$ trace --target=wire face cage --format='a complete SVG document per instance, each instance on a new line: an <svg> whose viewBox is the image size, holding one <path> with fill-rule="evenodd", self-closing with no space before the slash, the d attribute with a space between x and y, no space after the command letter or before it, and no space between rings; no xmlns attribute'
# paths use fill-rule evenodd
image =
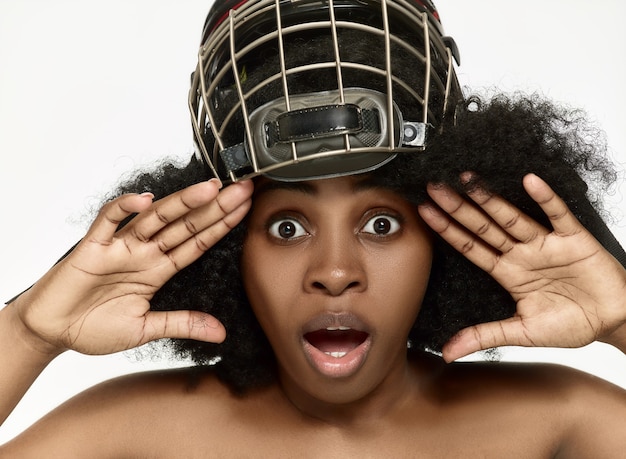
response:
<svg viewBox="0 0 626 459"><path fill-rule="evenodd" d="M427 1L405 0L260 0L229 1L214 6L207 20L197 66L192 76L189 105L197 150L218 178L227 183L263 174L275 180L296 181L352 174L372 170L391 160L397 153L422 151L426 145L428 130L439 126L444 116L454 108L460 93L453 64L459 55L452 39L444 36L434 7Z"/></svg>

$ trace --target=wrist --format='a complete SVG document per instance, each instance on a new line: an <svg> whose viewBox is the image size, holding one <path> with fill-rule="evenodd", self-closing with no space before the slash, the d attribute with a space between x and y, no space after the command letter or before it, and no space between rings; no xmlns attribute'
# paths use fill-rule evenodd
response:
<svg viewBox="0 0 626 459"><path fill-rule="evenodd" d="M6 325L4 332L6 333L5 337L14 343L12 349L19 349L31 356L37 359L47 363L65 351L53 345L36 334L24 323L19 312L20 302L25 301L25 298L20 297L3 308L0 313L5 316L2 320Z"/></svg>
<svg viewBox="0 0 626 459"><path fill-rule="evenodd" d="M22 398L27 390L50 362L62 352L32 333L20 318L19 311L14 302L0 309L0 346L5 352L0 353L0 424L2 424Z"/></svg>

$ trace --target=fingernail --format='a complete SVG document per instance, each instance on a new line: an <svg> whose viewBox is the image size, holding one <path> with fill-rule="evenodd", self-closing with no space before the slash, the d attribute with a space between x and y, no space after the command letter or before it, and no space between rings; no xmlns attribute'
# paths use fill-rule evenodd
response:
<svg viewBox="0 0 626 459"><path fill-rule="evenodd" d="M460 180L463 185L465 185L472 181L472 180L474 177L474 173L467 171L460 174Z"/></svg>
<svg viewBox="0 0 626 459"><path fill-rule="evenodd" d="M140 194L141 197L149 197L152 201L154 198L154 194L150 192L145 192Z"/></svg>
<svg viewBox="0 0 626 459"><path fill-rule="evenodd" d="M217 185L219 189L221 189L223 185L220 179L216 178L211 178L209 181L209 183L213 183Z"/></svg>

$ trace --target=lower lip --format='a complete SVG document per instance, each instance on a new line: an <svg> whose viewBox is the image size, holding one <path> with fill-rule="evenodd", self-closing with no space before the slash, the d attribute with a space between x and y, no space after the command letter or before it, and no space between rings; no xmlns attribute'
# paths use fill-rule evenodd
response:
<svg viewBox="0 0 626 459"><path fill-rule="evenodd" d="M369 336L365 341L345 355L339 358L326 354L310 344L307 340L303 340L303 347L308 360L315 369L320 373L325 376L333 378L343 378L351 376L358 371L365 361L369 351L371 342Z"/></svg>

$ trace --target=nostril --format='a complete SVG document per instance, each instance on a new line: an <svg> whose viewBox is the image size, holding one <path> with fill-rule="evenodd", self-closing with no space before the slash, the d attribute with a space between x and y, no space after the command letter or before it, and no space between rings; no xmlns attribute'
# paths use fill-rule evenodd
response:
<svg viewBox="0 0 626 459"><path fill-rule="evenodd" d="M358 288L360 285L360 283L356 281L349 283L348 286L347 285L346 289Z"/></svg>
<svg viewBox="0 0 626 459"><path fill-rule="evenodd" d="M314 269L307 273L305 280L308 289L314 292L321 292L334 296L339 295L346 291L358 291L366 288L366 279L365 272L359 267L351 266L349 269L336 267L329 269Z"/></svg>
<svg viewBox="0 0 626 459"><path fill-rule="evenodd" d="M327 283L316 281L311 284L314 290L322 291L326 291L332 294L339 294L347 290L358 289L361 284L359 281L353 281L343 285L327 285Z"/></svg>
<svg viewBox="0 0 626 459"><path fill-rule="evenodd" d="M324 290L327 288L320 282L314 282L312 285L314 289L319 290Z"/></svg>

